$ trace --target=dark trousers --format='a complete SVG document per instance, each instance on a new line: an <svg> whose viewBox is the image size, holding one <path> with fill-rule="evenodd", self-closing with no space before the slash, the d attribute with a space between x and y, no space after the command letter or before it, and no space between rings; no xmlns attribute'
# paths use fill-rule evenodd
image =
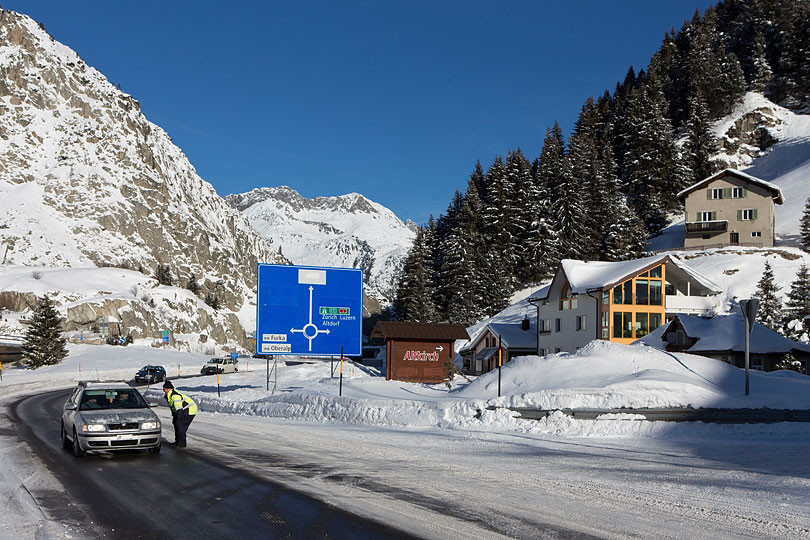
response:
<svg viewBox="0 0 810 540"><path fill-rule="evenodd" d="M175 444L178 446L185 447L187 443L186 434L189 427L195 416L188 413L188 410L183 409L176 412L173 416L172 420L175 433Z"/></svg>

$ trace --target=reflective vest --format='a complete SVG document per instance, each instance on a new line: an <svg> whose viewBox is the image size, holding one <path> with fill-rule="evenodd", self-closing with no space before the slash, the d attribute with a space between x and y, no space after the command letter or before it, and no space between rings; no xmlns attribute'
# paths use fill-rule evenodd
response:
<svg viewBox="0 0 810 540"><path fill-rule="evenodd" d="M189 415L196 415L198 411L198 408L195 402L189 397L183 394L175 389L171 389L167 395L168 404L173 413L175 413L181 410L188 410Z"/></svg>

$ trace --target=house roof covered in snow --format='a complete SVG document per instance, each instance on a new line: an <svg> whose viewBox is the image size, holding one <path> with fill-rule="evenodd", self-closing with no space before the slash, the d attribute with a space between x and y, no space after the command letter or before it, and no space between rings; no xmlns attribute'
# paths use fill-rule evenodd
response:
<svg viewBox="0 0 810 540"><path fill-rule="evenodd" d="M609 288L662 263L674 265L714 294L718 294L723 291L719 286L678 259L667 255L658 255L649 257L625 261L612 262L604 261L586 261L567 259L562 260L554 279L557 280L562 270L573 294L583 294ZM551 287L542 288L528 300L532 301L547 298Z"/></svg>
<svg viewBox="0 0 810 540"><path fill-rule="evenodd" d="M461 353L474 349L481 341L488 331L501 339L501 345L507 349L514 350L524 349L525 350L536 350L537 344L536 321L531 319L529 324L529 328L524 330L520 322L514 323L491 323L475 334L469 343L465 344L459 351Z"/></svg>
<svg viewBox="0 0 810 540"><path fill-rule="evenodd" d="M696 353L717 352L724 351L745 352L745 323L741 313L737 312L727 315L720 315L710 318L705 318L682 314L677 315L669 324L660 327L638 341L662 350L666 350L667 342L663 339L677 318L686 335L698 341L684 352ZM810 353L810 344L795 342L779 334L759 323L755 323L750 336L749 345L751 354L785 354L795 350Z"/></svg>
<svg viewBox="0 0 810 540"><path fill-rule="evenodd" d="M784 200L782 192L780 188L772 183L733 169L725 169L684 189L677 194L677 198L682 201L691 193L696 190L701 188L718 179L725 176L734 176L741 179L760 186L770 191L776 204L783 204Z"/></svg>

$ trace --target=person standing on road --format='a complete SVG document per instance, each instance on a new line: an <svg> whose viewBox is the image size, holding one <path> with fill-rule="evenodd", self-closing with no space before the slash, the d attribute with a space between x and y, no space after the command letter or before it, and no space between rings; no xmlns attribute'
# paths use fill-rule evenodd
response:
<svg viewBox="0 0 810 540"><path fill-rule="evenodd" d="M175 433L175 442L171 445L176 448L185 448L187 444L186 434L188 429L198 410L196 403L189 397L176 390L171 382L167 380L162 386L172 414L172 421Z"/></svg>

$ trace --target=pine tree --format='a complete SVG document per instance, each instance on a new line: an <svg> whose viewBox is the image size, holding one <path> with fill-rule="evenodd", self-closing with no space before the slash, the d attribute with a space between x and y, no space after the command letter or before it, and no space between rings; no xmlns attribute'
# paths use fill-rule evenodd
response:
<svg viewBox="0 0 810 540"><path fill-rule="evenodd" d="M26 332L23 347L27 365L34 369L46 365L55 365L68 355L65 337L61 334L63 321L59 316L51 299L45 295L34 310L30 326Z"/></svg>
<svg viewBox="0 0 810 540"><path fill-rule="evenodd" d="M166 285L171 286L173 282L172 277L171 270L169 265L158 264L156 271L155 278L162 285Z"/></svg>
<svg viewBox="0 0 810 540"><path fill-rule="evenodd" d="M414 242L404 262L403 269L398 286L394 307L398 319L417 322L437 322L438 318L434 302L435 290L432 273L433 259L430 246L425 237L429 232L425 228L419 227Z"/></svg>
<svg viewBox="0 0 810 540"><path fill-rule="evenodd" d="M774 275L770 263L766 260L763 274L757 285L757 289L754 295L759 301L760 305L757 315L757 321L769 328L773 330L780 329L782 316L782 302L778 295L778 291L782 288L775 284Z"/></svg>
<svg viewBox="0 0 810 540"><path fill-rule="evenodd" d="M810 196L806 202L802 217L800 223L800 241L804 250L810 252Z"/></svg>
<svg viewBox="0 0 810 540"><path fill-rule="evenodd" d="M486 306L504 306L515 287L515 262L512 229L509 224L510 219L509 210L511 206L510 195L506 182L504 161L500 156L496 156L486 175L487 187L486 195L482 203L482 237L487 267L487 277L490 282L487 292L488 298L484 299Z"/></svg>
<svg viewBox="0 0 810 540"><path fill-rule="evenodd" d="M201 289L200 285L193 273L189 278L186 285L186 289L193 293L193 294L198 295Z"/></svg>
<svg viewBox="0 0 810 540"><path fill-rule="evenodd" d="M690 184L698 182L712 175L716 170L716 165L712 162L712 158L718 151L718 145L712 132L705 101L699 91L689 99L690 109L690 116L686 127L687 131L687 140L685 146L686 155L685 159L691 172Z"/></svg>
<svg viewBox="0 0 810 540"><path fill-rule="evenodd" d="M675 143L671 121L663 115L668 106L655 77L655 73L651 71L642 87L628 96L627 118L624 123L626 131L623 135L625 149L623 178L632 208L643 221L651 234L656 234L667 224L667 213L680 209L675 195L686 185L688 177L683 169Z"/></svg>
<svg viewBox="0 0 810 540"><path fill-rule="evenodd" d="M766 42L762 31L757 31L754 42L754 49L752 65L752 72L751 89L764 94L767 90L773 77L773 73L766 55Z"/></svg>
<svg viewBox="0 0 810 540"><path fill-rule="evenodd" d="M797 274L796 280L791 283L791 290L787 293L786 310L786 314L789 318L803 320L810 315L810 273L806 265L802 264Z"/></svg>
<svg viewBox="0 0 810 540"><path fill-rule="evenodd" d="M645 227L621 195L613 207L614 215L614 220L605 233L602 248L602 259L610 261L630 260L642 257L646 247L647 236Z"/></svg>

